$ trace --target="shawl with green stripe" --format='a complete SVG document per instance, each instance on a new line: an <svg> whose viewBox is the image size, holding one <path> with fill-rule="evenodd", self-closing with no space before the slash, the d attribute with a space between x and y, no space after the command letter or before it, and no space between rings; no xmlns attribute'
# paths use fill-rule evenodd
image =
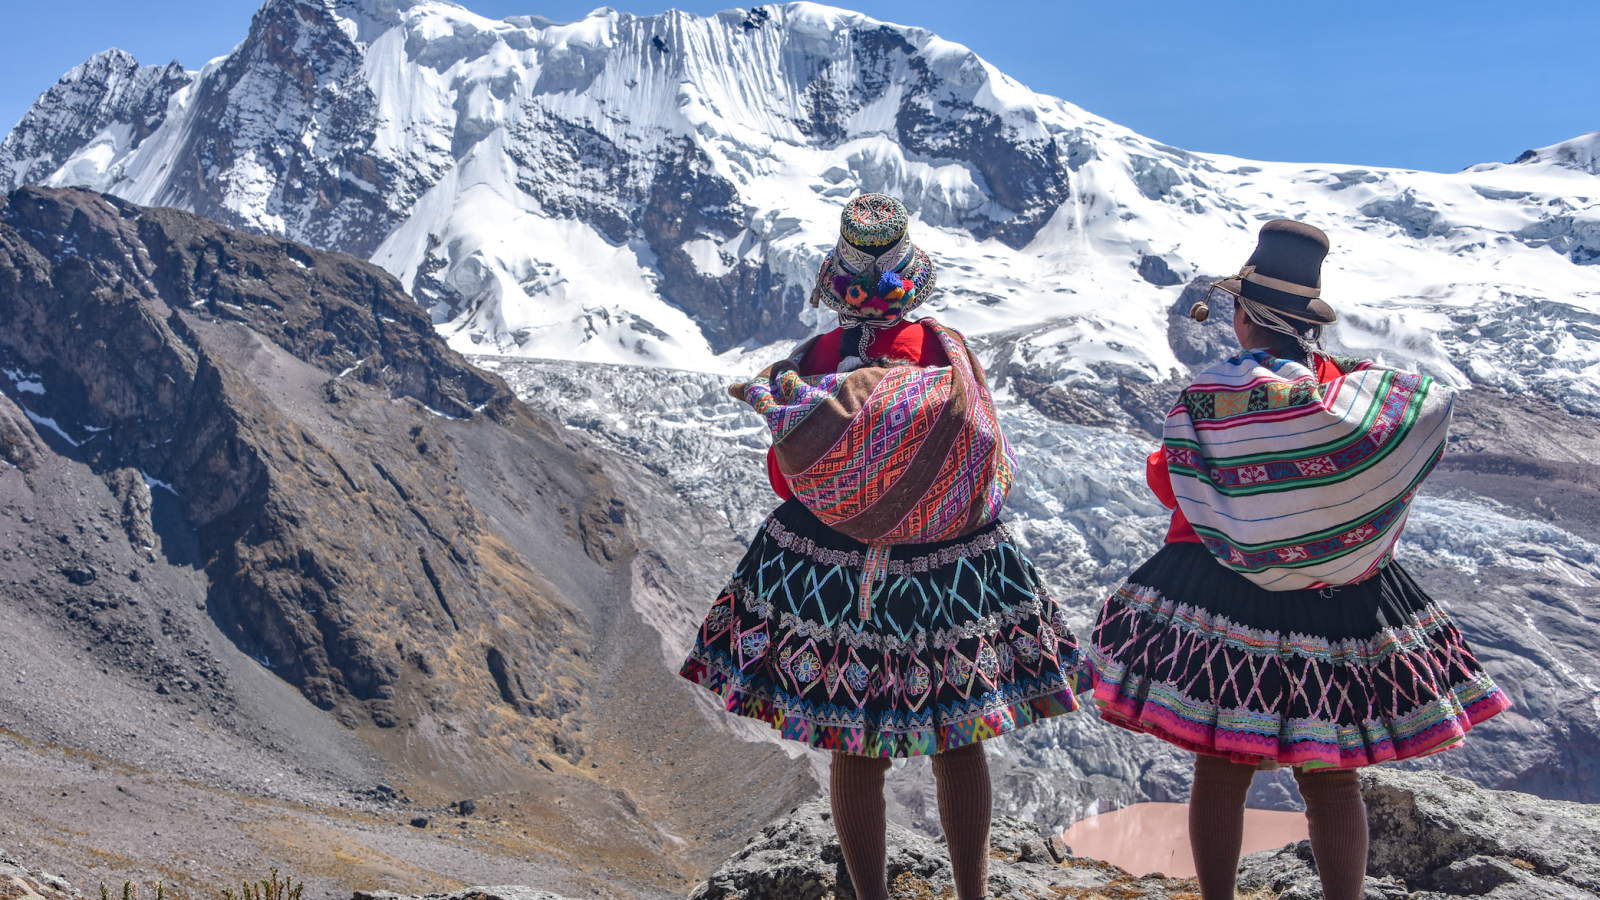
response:
<svg viewBox="0 0 1600 900"><path fill-rule="evenodd" d="M1334 359L1344 375L1322 385L1307 366L1251 350L1204 370L1180 397L1165 422L1164 442L1173 488L1182 512L1219 562L1269 590L1289 590L1355 583L1372 574L1388 557L1406 522L1412 497L1443 452L1453 407L1453 391L1430 378L1351 359Z"/></svg>

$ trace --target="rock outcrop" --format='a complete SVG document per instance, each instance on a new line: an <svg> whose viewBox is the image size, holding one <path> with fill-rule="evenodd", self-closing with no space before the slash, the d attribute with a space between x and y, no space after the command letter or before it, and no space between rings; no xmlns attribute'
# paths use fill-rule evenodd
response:
<svg viewBox="0 0 1600 900"><path fill-rule="evenodd" d="M64 878L42 871L28 869L0 849L0 896L10 900L83 900L83 894Z"/></svg>
<svg viewBox="0 0 1600 900"><path fill-rule="evenodd" d="M1590 898L1600 893L1600 807L1486 790L1447 775L1375 768L1362 775L1372 837L1367 900L1437 900L1473 896L1497 898ZM749 900L760 898L848 898L854 895L825 800L803 805L764 829L691 894L691 900ZM997 817L992 831L989 891L996 898L1112 897L1189 899L1199 896L1195 881L1152 875L1137 877L1103 861L1074 857L1058 838L1042 838L1036 826L1022 819ZM954 889L944 845L893 824L889 828L888 871L895 897L939 897ZM1241 862L1240 891L1284 900L1311 900L1322 896L1308 840L1276 850L1253 854Z"/></svg>
<svg viewBox="0 0 1600 900"><path fill-rule="evenodd" d="M1445 775L1375 768L1362 773L1371 839L1366 897L1425 900L1461 897L1517 898L1590 898L1600 895L1600 806L1542 799L1518 792L1485 790L1465 780ZM1243 862L1240 889L1270 891L1284 900L1321 897L1308 841L1273 851L1253 854Z"/></svg>
<svg viewBox="0 0 1600 900"><path fill-rule="evenodd" d="M804 804L765 828L690 895L690 900L822 900L826 898L852 900L855 896L825 799ZM1032 822L1011 817L997 817L992 824L989 890L994 898L1038 898L1112 896L1128 900L1166 898L1195 892L1195 882L1153 875L1139 878L1105 862L1071 856L1058 838L1046 839ZM892 823L888 827L887 872L896 898L932 898L955 896L950 864L943 843Z"/></svg>

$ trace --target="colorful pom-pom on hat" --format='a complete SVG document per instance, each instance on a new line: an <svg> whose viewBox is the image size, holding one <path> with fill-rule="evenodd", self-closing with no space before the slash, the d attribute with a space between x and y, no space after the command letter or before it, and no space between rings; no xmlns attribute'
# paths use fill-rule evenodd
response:
<svg viewBox="0 0 1600 900"><path fill-rule="evenodd" d="M864 194L851 199L842 211L839 241L822 262L812 294L812 305L825 304L852 321L898 319L931 295L936 283L936 269L926 253L912 243L909 237L910 214L899 200L884 194Z"/></svg>

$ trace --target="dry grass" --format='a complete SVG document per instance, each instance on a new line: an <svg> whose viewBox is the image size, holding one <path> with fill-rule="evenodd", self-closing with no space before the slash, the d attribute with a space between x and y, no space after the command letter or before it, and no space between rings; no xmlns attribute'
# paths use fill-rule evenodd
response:
<svg viewBox="0 0 1600 900"><path fill-rule="evenodd" d="M224 888L222 892L223 900L300 900L304 889L304 883L295 883L292 876L287 879L280 879L279 870L274 866L270 871L269 877L255 882L245 882L241 884L241 891L237 894L230 888ZM155 900L164 900L158 896Z"/></svg>
<svg viewBox="0 0 1600 900"><path fill-rule="evenodd" d="M305 885L292 877L282 878L278 868L272 867L267 877L254 881L242 882L238 890L225 886L220 891L221 900L301 900ZM120 892L120 900L193 900L188 890L171 891L164 882L143 883L124 880ZM99 900L112 900L117 895L102 881L99 886Z"/></svg>
<svg viewBox="0 0 1600 900"><path fill-rule="evenodd" d="M171 897L187 900L187 892L182 895L170 893L164 882L156 882L144 884L132 881L123 881L120 894L121 900L143 900L143 889L148 886L152 900L167 900ZM113 894L103 881L99 886L99 894L100 900L112 900Z"/></svg>
<svg viewBox="0 0 1600 900"><path fill-rule="evenodd" d="M953 888L945 888L935 895L932 884L908 872L903 872L895 878L891 887L891 900L951 900L954 896Z"/></svg>

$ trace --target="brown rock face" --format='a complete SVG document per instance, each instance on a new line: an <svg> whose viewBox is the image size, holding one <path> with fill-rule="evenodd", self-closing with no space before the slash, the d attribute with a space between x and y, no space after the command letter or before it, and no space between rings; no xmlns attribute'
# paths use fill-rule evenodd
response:
<svg viewBox="0 0 1600 900"><path fill-rule="evenodd" d="M150 493L138 472L172 487L195 530L211 588L211 613L227 634L322 707L387 728L418 718L485 710L478 729L520 740L578 731L587 670L576 610L478 514L463 487L451 443L434 423L461 421L514 429L532 448L574 468L572 454L516 404L500 380L475 370L441 346L421 312L385 273L351 257L307 251L281 240L241 235L188 214L138 207L87 192L25 189L0 204L0 342L20 362L41 372L51 391L32 399L67 432L93 435L80 449L122 500L130 542L146 544ZM570 515L559 529L619 557L618 521L583 514L592 505L610 507L613 497L590 498L604 478L579 478L544 488ZM37 453L8 420L0 423L0 450L20 469Z"/></svg>
<svg viewBox="0 0 1600 900"><path fill-rule="evenodd" d="M32 428L28 426L20 410L10 404L0 404L0 457L5 463L26 473L33 471L37 466L40 446Z"/></svg>
<svg viewBox="0 0 1600 900"><path fill-rule="evenodd" d="M538 857L544 884L623 884L640 897L680 893L760 823L817 791L809 766L771 745L733 739L713 698L674 674L683 650L662 640L700 612L741 549L715 515L682 503L663 480L560 431L441 343L427 317L387 274L361 260L232 230L184 212L143 208L86 191L27 188L0 198L0 530L0 627L22 665L0 685L0 751L10 731L222 788L324 804L383 829L445 815L442 801L471 795L496 839L473 850L478 872ZM122 794L112 814L27 796L0 777L0 810L33 809L62 833L87 834L77 815L92 815L96 832L162 818L159 800ZM284 861L313 866L323 845L288 824ZM445 858L425 844L406 844L426 868Z"/></svg>

